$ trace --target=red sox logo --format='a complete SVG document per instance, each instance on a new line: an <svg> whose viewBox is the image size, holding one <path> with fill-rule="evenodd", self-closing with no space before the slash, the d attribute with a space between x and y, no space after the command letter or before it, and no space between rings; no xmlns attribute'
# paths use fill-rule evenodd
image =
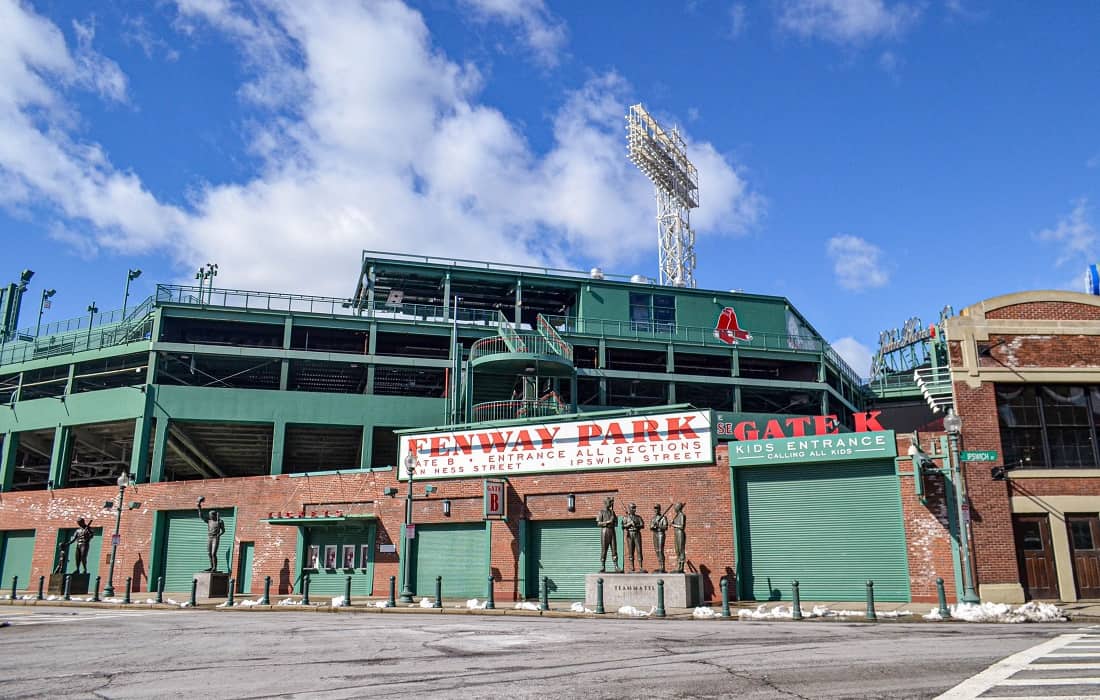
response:
<svg viewBox="0 0 1100 700"><path fill-rule="evenodd" d="M753 336L746 330L739 327L735 311L730 307L725 307L719 315L714 333L715 337L722 342L731 345L737 344L738 341L751 341Z"/></svg>

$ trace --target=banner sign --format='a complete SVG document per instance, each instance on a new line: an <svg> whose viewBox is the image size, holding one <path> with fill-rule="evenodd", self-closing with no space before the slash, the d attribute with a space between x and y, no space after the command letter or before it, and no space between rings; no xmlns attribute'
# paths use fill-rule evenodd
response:
<svg viewBox="0 0 1100 700"><path fill-rule="evenodd" d="M801 437L815 435L824 435L848 432L848 428L841 426L837 416L832 414L812 416L741 413L717 413L716 432L718 440L731 440L744 441L785 437ZM882 414L881 410L859 411L853 414L854 432L859 433L885 430L877 418Z"/></svg>
<svg viewBox="0 0 1100 700"><path fill-rule="evenodd" d="M860 460L880 458L893 458L897 456L894 431L876 431L878 432L848 433L834 435L771 439L728 443L731 467Z"/></svg>
<svg viewBox="0 0 1100 700"><path fill-rule="evenodd" d="M483 499L484 507L484 516L486 519L506 517L505 504L505 486L506 482L502 480L486 479L484 482L484 495Z"/></svg>
<svg viewBox="0 0 1100 700"><path fill-rule="evenodd" d="M515 426L409 435L401 436L398 464L398 479L407 480L406 457L415 456L415 479L460 478L551 472L564 472L635 467L657 467L712 463L715 459L711 411L687 411L650 415Z"/></svg>

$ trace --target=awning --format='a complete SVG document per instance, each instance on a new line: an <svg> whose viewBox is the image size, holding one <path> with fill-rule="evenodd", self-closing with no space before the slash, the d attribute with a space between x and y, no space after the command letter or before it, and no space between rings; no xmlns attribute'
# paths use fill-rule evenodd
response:
<svg viewBox="0 0 1100 700"><path fill-rule="evenodd" d="M319 526L345 524L377 519L376 514L348 514L335 516L307 516L271 517L260 521L273 525L302 526Z"/></svg>

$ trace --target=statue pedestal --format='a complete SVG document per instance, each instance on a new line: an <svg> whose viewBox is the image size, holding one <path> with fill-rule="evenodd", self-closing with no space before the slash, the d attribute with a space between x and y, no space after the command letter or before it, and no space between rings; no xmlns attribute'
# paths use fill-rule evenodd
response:
<svg viewBox="0 0 1100 700"><path fill-rule="evenodd" d="M196 598L224 598L228 596L228 590L229 574L222 572L201 572L195 574L193 578L197 581L196 594Z"/></svg>
<svg viewBox="0 0 1100 700"><path fill-rule="evenodd" d="M68 575L70 579L70 584L69 591L70 595L87 595L89 591L89 585L90 575L85 573L72 573ZM64 594L64 584L65 574L53 573L49 575L47 590L48 594L57 595L59 596Z"/></svg>
<svg viewBox="0 0 1100 700"><path fill-rule="evenodd" d="M701 605L703 597L703 583L701 574L675 573L629 574L608 574L587 574L585 581L585 606L594 607L596 603L597 579L602 577L604 581L603 590L604 605L609 613L625 605L647 610L657 605L657 580L664 580L664 603L666 608L692 608Z"/></svg>

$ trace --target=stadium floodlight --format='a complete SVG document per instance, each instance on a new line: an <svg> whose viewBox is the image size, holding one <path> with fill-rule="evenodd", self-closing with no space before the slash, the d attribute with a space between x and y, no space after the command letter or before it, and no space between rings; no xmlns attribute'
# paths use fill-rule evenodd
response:
<svg viewBox="0 0 1100 700"><path fill-rule="evenodd" d="M697 169L687 158L685 142L676 128L669 131L664 130L640 103L631 107L627 116L629 159L654 183L657 203L659 267L659 282L663 285L695 288L696 284L694 278L695 260L694 243L695 235L690 225L689 210L698 207L699 202Z"/></svg>

